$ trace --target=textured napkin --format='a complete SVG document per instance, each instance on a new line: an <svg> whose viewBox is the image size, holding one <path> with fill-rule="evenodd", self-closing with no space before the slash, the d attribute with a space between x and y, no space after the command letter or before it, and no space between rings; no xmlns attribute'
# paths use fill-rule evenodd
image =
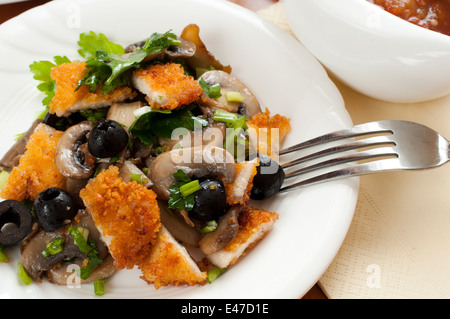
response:
<svg viewBox="0 0 450 319"><path fill-rule="evenodd" d="M415 172L391 172L361 177L359 197L352 224L341 248L332 263L319 281L320 286L329 298L450 298L450 164L430 170ZM423 103L405 104L388 103L373 99L356 92L342 83L334 77L330 76L342 94L348 111L355 124L379 120L394 119L414 121L431 127L450 139L450 96ZM291 33L282 3L277 3L257 13L271 21L282 29Z"/></svg>

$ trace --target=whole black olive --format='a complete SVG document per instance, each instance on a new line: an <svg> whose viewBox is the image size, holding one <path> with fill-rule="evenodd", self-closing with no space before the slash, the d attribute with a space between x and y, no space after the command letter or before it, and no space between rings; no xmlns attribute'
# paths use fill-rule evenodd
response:
<svg viewBox="0 0 450 319"><path fill-rule="evenodd" d="M127 146L128 142L128 134L124 128L120 124L115 121L111 120L101 120L92 130L89 135L88 144L88 149L91 154L96 157L101 158L107 158L115 156L119 154Z"/></svg>
<svg viewBox="0 0 450 319"><path fill-rule="evenodd" d="M206 221L215 220L226 212L226 206L227 208L226 199L225 188L223 183L220 179L212 178L207 178L199 181L201 189L193 193L195 201L195 204L193 208L189 213L190 216L194 218L202 221Z"/></svg>
<svg viewBox="0 0 450 319"><path fill-rule="evenodd" d="M7 246L11 246L17 244L29 234L32 232L33 219L30 210L26 206L19 202L14 200L6 200L0 203L0 245Z"/></svg>
<svg viewBox="0 0 450 319"><path fill-rule="evenodd" d="M47 232L55 231L61 228L74 218L78 211L78 206L76 201L70 194L59 188L52 187L41 192L34 201L34 208L37 220L42 229Z"/></svg>
<svg viewBox="0 0 450 319"><path fill-rule="evenodd" d="M259 154L260 164L257 168L257 173L253 180L253 189L252 187L250 198L256 200L261 200L272 196L276 194L280 189L284 181L285 174L282 168L278 163L268 156Z"/></svg>

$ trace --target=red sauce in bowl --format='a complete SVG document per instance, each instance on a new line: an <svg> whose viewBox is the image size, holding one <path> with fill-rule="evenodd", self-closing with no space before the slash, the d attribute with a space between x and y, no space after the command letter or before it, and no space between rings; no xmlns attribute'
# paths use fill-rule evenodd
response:
<svg viewBox="0 0 450 319"><path fill-rule="evenodd" d="M450 36L450 0L367 0L370 2L380 6L388 12L416 25Z"/></svg>

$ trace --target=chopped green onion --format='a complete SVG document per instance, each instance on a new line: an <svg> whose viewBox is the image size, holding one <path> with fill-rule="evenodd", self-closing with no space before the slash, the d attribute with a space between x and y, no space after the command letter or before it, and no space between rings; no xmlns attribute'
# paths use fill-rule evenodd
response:
<svg viewBox="0 0 450 319"><path fill-rule="evenodd" d="M130 174L130 181L135 181L140 184L141 182L142 184L142 178L140 174Z"/></svg>
<svg viewBox="0 0 450 319"><path fill-rule="evenodd" d="M99 296L103 296L105 293L105 283L106 279L102 279L94 282L94 291L95 295Z"/></svg>
<svg viewBox="0 0 450 319"><path fill-rule="evenodd" d="M240 116L236 113L233 113L218 109L214 112L213 119L214 120L222 122L227 123L227 126L236 129L244 129L244 130L248 129L248 125L247 127L246 122L248 119L244 116Z"/></svg>
<svg viewBox="0 0 450 319"><path fill-rule="evenodd" d="M210 65L209 67L205 68L198 67L195 69L196 75L197 80L199 78L206 72L211 70L215 70L214 66Z"/></svg>
<svg viewBox="0 0 450 319"><path fill-rule="evenodd" d="M213 231L218 228L218 223L214 220L212 220L207 222L205 227L201 229L201 233L208 233Z"/></svg>
<svg viewBox="0 0 450 319"><path fill-rule="evenodd" d="M17 274L20 279L21 279L24 284L29 285L31 284L32 280L32 279L28 274L23 266L24 265L20 262L18 262L18 270Z"/></svg>
<svg viewBox="0 0 450 319"><path fill-rule="evenodd" d="M225 94L226 98L228 102L240 102L244 101L244 98L240 92L236 91L227 91Z"/></svg>
<svg viewBox="0 0 450 319"><path fill-rule="evenodd" d="M195 180L183 185L180 187L180 191L184 198L190 195L199 190L200 190L200 185L198 180Z"/></svg>
<svg viewBox="0 0 450 319"><path fill-rule="evenodd" d="M114 163L118 161L120 158L120 156L115 156L111 157L109 161L110 163Z"/></svg>
<svg viewBox="0 0 450 319"><path fill-rule="evenodd" d="M58 238L54 240L46 245L46 249L45 250L41 252L41 255L45 257L49 257L57 254L63 251L63 247L64 239L62 238Z"/></svg>
<svg viewBox="0 0 450 319"><path fill-rule="evenodd" d="M86 254L88 262L86 266L80 269L80 279L87 279L90 275L96 266L102 263L102 259L98 257L98 252L95 246L95 243L91 240L88 241L87 238L89 233L88 229L81 227L77 227L70 225L68 232L73 238L75 244L79 247L80 251Z"/></svg>
<svg viewBox="0 0 450 319"><path fill-rule="evenodd" d="M0 189L5 186L9 177L10 173L6 171L2 171L1 173L0 171Z"/></svg>
<svg viewBox="0 0 450 319"><path fill-rule="evenodd" d="M233 113L218 109L218 110L215 111L213 117L214 120L227 123L232 124L237 120L238 120L239 117L237 113Z"/></svg>
<svg viewBox="0 0 450 319"><path fill-rule="evenodd" d="M222 268L216 267L207 272L207 278L209 283L211 283L214 281L221 275L225 272L226 268Z"/></svg>
<svg viewBox="0 0 450 319"><path fill-rule="evenodd" d="M4 251L4 247L0 245L0 263L7 263L9 262L9 258Z"/></svg>
<svg viewBox="0 0 450 319"><path fill-rule="evenodd" d="M24 132L20 133L19 133L15 135L14 140L15 141L21 140L19 139L26 133Z"/></svg>
<svg viewBox="0 0 450 319"><path fill-rule="evenodd" d="M219 84L218 83L213 85L209 86L203 78L202 77L199 81L199 83L205 93L211 98L212 98L216 99L221 97L222 96L221 92L221 88Z"/></svg>
<svg viewBox="0 0 450 319"><path fill-rule="evenodd" d="M85 228L81 227L76 227L72 225L71 224L68 230L69 234L73 237L75 244L79 247L80 251L86 254L88 254L91 250L91 245L90 247L83 233Z"/></svg>

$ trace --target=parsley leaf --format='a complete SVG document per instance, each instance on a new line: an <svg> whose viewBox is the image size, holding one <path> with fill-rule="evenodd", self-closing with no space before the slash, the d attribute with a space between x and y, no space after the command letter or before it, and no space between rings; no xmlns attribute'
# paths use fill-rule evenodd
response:
<svg viewBox="0 0 450 319"><path fill-rule="evenodd" d="M175 45L180 46L181 42L177 39L176 35L169 31L163 34L154 33L148 38L142 48L137 48L136 52L131 53L124 55L122 51L118 50L109 43L102 45L93 52L93 48L81 49L80 53L90 57L86 62L86 67L87 71L83 78L78 82L78 88L83 85L89 85L89 92L95 92L101 85L103 94L106 94L119 86L126 85L130 86L131 80L131 73L132 69L139 68L147 56L163 50L164 48Z"/></svg>
<svg viewBox="0 0 450 319"><path fill-rule="evenodd" d="M221 97L222 96L221 92L221 88L219 84L218 83L211 86L209 86L203 78L200 78L199 83L204 92L211 98L217 99Z"/></svg>
<svg viewBox="0 0 450 319"><path fill-rule="evenodd" d="M34 79L40 82L37 87L39 91L43 92L46 96L42 101L43 106L48 106L50 102L55 94L56 85L54 80L52 80L50 73L52 68L58 65L65 63L71 63L70 59L65 56L54 56L54 63L49 61L35 61L29 66L30 70L33 74Z"/></svg>
<svg viewBox="0 0 450 319"><path fill-rule="evenodd" d="M153 136L160 136L166 138L170 138L174 130L178 128L185 128L191 131L208 125L208 120L194 116L190 110L180 109L181 110L169 111L165 111L151 110L138 117L130 127L129 131L134 137L138 137L144 144L148 145L152 144Z"/></svg>
<svg viewBox="0 0 450 319"><path fill-rule="evenodd" d="M195 201L193 193L185 197L182 194L180 188L185 185L193 181L179 168L173 175L175 179L180 182L169 187L170 194L168 204L170 209L175 209L179 211L185 209L188 211L192 210L195 205Z"/></svg>
<svg viewBox="0 0 450 319"><path fill-rule="evenodd" d="M105 35L101 33L97 34L92 31L89 32L81 33L79 39L78 44L80 48L78 52L83 58L87 59L94 58L96 55L97 50L102 50L107 52L114 53L120 55L125 53L125 49L121 45L113 43L114 42L109 41Z"/></svg>

